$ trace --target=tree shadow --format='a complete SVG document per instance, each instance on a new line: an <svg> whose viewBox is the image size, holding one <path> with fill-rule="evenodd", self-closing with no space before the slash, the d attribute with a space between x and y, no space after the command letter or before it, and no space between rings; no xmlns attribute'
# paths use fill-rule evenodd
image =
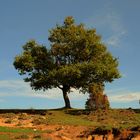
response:
<svg viewBox="0 0 140 140"><path fill-rule="evenodd" d="M0 109L0 114L10 113L19 114L17 113L22 113L33 114L34 115L35 114L46 115L47 111L46 109Z"/></svg>

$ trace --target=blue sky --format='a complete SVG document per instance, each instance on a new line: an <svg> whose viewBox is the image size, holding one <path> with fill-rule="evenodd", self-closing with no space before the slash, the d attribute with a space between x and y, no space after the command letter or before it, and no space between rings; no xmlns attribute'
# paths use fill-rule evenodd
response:
<svg viewBox="0 0 140 140"><path fill-rule="evenodd" d="M80 0L0 0L0 72L0 108L53 108L62 107L64 104L62 97L62 93L57 89L49 90L45 92L41 91L36 91L31 90L29 84L22 81L23 77L18 75L12 64L14 60L14 57L22 51L22 47L27 41L31 39L35 39L38 43L43 44L49 47L48 36L48 31L58 23L61 24L66 16L73 16L77 23L84 23L86 27L91 28L96 28L97 32L102 36L102 39L114 56L118 58L120 63L119 68L122 74L122 78L111 83L106 84L105 92L108 96L111 103L111 107L116 108L131 107L136 108L140 107L138 101L140 98L140 54L139 56L140 48L140 39L139 35L140 31L140 1L138 0L94 0L88 0L84 1ZM87 95L80 94L76 93L78 91L74 91L69 94L71 101L72 107L83 108L87 97Z"/></svg>

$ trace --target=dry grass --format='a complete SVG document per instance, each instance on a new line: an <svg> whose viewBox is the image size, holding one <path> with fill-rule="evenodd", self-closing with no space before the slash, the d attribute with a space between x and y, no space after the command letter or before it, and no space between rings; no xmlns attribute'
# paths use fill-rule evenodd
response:
<svg viewBox="0 0 140 140"><path fill-rule="evenodd" d="M77 109L68 109L70 110L62 109L55 109L57 110L52 110L40 111L32 110L30 114L29 109L28 112L8 112L0 113L0 118L6 125L7 127L8 125L13 128L4 127L0 127L0 139L5 139L3 138L11 139L15 138L19 139L24 136L28 139L30 139L25 136L28 136L29 133L31 137L31 139L45 139L44 134L46 134L51 140L52 136L55 132L59 134L59 132L66 133L69 135L75 133L75 128L78 133L83 130L82 129L77 127L79 126L83 127L90 131L90 127L92 131L94 130L98 131L103 132L109 131L113 129L114 131L118 130L129 129L140 128L140 110L124 109L118 109L102 110L98 110L90 112L85 110ZM31 124L30 129L26 128L24 129L21 127L27 127L27 124ZM54 126L59 125L56 127Z"/></svg>

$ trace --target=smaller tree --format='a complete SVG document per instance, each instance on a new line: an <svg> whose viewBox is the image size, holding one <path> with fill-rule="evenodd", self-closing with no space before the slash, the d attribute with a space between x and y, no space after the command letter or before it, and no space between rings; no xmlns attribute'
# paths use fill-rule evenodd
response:
<svg viewBox="0 0 140 140"><path fill-rule="evenodd" d="M107 95L103 94L104 86L102 83L95 83L89 86L89 97L86 103L86 109L92 110L101 109L109 109L109 101Z"/></svg>

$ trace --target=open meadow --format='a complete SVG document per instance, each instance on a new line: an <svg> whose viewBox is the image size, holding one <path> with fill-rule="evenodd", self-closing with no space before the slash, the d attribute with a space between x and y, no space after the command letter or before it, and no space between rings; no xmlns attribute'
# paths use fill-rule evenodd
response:
<svg viewBox="0 0 140 140"><path fill-rule="evenodd" d="M94 111L90 112L86 110L74 109L64 109L44 110L27 110L0 110L0 140L14 140L18 139L23 140L21 139L33 140L31 139L38 140L84 140L88 139L89 140L93 138L97 140L107 136L109 140L113 139L117 140L122 139L132 139L134 137L139 137L140 133L140 110L124 109L118 109L102 110Z"/></svg>

